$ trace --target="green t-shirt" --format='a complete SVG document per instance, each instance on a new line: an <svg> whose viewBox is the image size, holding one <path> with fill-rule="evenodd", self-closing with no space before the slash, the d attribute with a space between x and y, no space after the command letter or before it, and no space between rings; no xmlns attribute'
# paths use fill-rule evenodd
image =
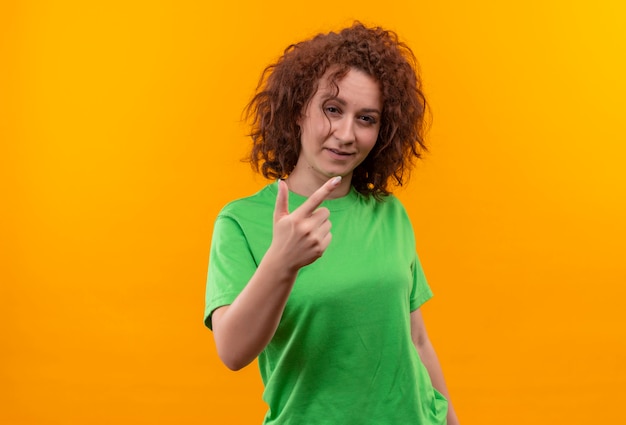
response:
<svg viewBox="0 0 626 425"><path fill-rule="evenodd" d="M410 314L432 296L416 254L413 230L405 209L397 198L389 196L382 201L364 197L353 189L345 197L325 201L322 205L330 210L332 241L321 258L300 270L276 333L257 360L265 387L263 398L269 406L264 424L299 425L376 425L417 424L440 425L446 423L447 401L433 388L427 371L420 360L410 335ZM278 186L274 182L252 196L232 202L225 206L216 219L211 248L206 296L205 323L211 329L211 313L218 307L231 304L252 276L271 242L273 215ZM291 212L305 201L305 197L289 193L289 208Z"/></svg>

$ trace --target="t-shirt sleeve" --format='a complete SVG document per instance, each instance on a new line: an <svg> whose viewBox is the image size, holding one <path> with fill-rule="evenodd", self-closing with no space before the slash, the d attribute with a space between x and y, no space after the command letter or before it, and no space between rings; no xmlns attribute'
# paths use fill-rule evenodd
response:
<svg viewBox="0 0 626 425"><path fill-rule="evenodd" d="M414 311L416 310L433 296L433 294L428 284L419 259L416 253L412 266L413 280L413 285L410 297L410 311Z"/></svg>
<svg viewBox="0 0 626 425"><path fill-rule="evenodd" d="M205 298L204 322L208 328L212 330L211 314L218 307L231 304L243 289L256 270L257 266L250 249L245 233L237 221L228 215L219 215L215 222L210 253Z"/></svg>

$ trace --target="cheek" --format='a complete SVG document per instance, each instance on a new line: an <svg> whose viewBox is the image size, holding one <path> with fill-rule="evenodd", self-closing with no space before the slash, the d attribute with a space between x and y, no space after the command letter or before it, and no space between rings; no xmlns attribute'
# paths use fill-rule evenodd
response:
<svg viewBox="0 0 626 425"><path fill-rule="evenodd" d="M379 131L380 130L377 129L370 131L366 134L364 140L363 138L364 143L364 147L366 148L368 152L372 150L376 143L378 138Z"/></svg>
<svg viewBox="0 0 626 425"><path fill-rule="evenodd" d="M309 138L319 138L324 136L329 133L330 125L325 115L317 114L314 113L306 117L306 120L303 120L300 126L301 128L301 134L305 135Z"/></svg>
<svg viewBox="0 0 626 425"><path fill-rule="evenodd" d="M315 127L317 133L324 136L328 135L331 131L331 124L327 116L323 114L320 114L314 118L313 124Z"/></svg>

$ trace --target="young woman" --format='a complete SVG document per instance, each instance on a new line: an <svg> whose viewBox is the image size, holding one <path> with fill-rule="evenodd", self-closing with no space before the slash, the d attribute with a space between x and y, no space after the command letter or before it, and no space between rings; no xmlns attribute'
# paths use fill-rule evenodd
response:
<svg viewBox="0 0 626 425"><path fill-rule="evenodd" d="M205 324L213 330L218 353L225 365L235 371L258 359L268 409L264 424L320 425L325 424L457 424L437 357L427 335L419 307L432 296L416 254L413 229L403 206L390 192L389 185L403 185L413 163L425 148L422 135L426 104L412 51L392 32L358 24L290 46L276 63L267 68L247 112L252 124L251 163L273 182L252 196L229 203L217 216L211 248L206 297Z"/></svg>

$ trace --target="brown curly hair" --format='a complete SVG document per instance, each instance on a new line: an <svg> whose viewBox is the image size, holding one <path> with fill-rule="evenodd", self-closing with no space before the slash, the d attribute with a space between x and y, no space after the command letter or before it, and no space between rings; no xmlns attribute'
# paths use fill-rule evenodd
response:
<svg viewBox="0 0 626 425"><path fill-rule="evenodd" d="M373 195L378 199L389 194L388 186L390 179L396 186L401 186L407 181L413 162L427 150L424 141L426 102L421 86L417 62L411 49L398 39L397 33L378 27L369 28L356 21L352 26L335 33L320 34L308 40L289 46L277 62L268 66L263 72L255 95L244 111L251 124L252 149L248 158L254 169L270 179L284 178L289 175L295 166L300 153L300 129L297 123L308 103L316 92L321 78L332 67L329 82L338 91L337 84L352 67L366 73L379 82L383 103L380 131L375 146L364 161L354 170L351 182L355 189L366 196Z"/></svg>

